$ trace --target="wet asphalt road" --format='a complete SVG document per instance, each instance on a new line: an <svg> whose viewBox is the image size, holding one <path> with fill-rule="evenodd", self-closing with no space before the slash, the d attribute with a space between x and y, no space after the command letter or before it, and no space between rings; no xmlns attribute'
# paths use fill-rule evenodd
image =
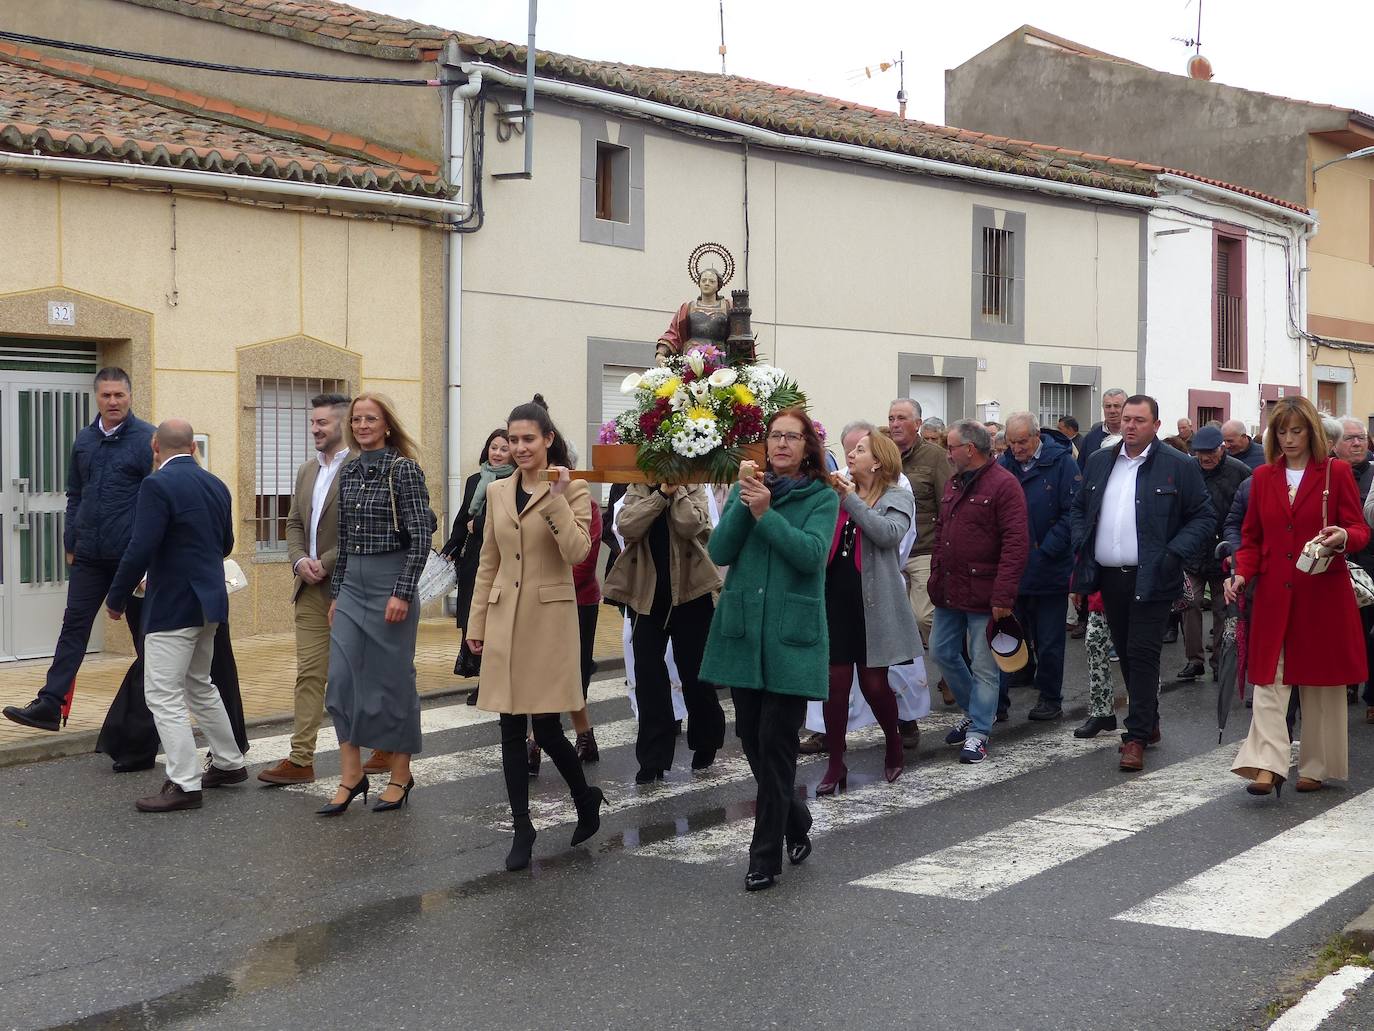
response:
<svg viewBox="0 0 1374 1031"><path fill-rule="evenodd" d="M1234 787L1167 820L976 901L894 891L850 883L1122 784L1113 742L1038 764L1036 758L1078 723L1027 724L1033 691L1013 692L1013 720L997 728L988 769L1016 770L1015 777L946 795L876 795L882 748L871 741L850 751L848 795L809 802L819 816L851 812L876 797L861 821L815 833L815 854L770 892L743 893L744 851L651 853L709 838L750 815L752 783L724 771L693 783L684 741L667 790L635 789L633 747L606 748L592 776L621 807L587 846L569 851L570 821L541 830L531 871L505 874L504 790L498 769L419 778L409 811L319 820L315 796L249 785L209 792L202 811L155 817L134 812L131 802L161 784L161 771L115 777L99 755L0 770L0 865L7 883L0 906L0 1027L181 1028L476 1028L929 1027L1199 1029L1265 1027L1264 1008L1308 964L1314 952L1374 899L1371 879L1339 892L1268 938L1115 920L1125 911L1352 798L1374 781L1374 733L1352 708L1352 787L1259 800ZM1162 743L1146 755L1151 772L1216 748L1214 688L1209 684L1165 689ZM932 726L899 786L953 785L970 776ZM426 756L462 756L497 741L495 720L426 736ZM1076 713L1087 701L1081 642L1070 642L1067 704ZM599 727L630 716L619 694L592 706ZM555 804L563 787L547 760L533 798ZM1249 721L1237 706L1225 740L1236 743ZM798 779L812 790L824 765L804 763ZM1180 648L1166 647L1165 676L1184 664ZM336 752L319 758L322 777L337 773ZM280 755L253 754L253 772ZM739 757L731 738L721 760Z"/></svg>

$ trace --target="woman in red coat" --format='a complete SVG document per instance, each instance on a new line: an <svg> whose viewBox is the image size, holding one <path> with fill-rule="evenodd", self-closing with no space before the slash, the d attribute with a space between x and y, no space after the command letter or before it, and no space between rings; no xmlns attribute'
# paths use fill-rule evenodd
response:
<svg viewBox="0 0 1374 1031"><path fill-rule="evenodd" d="M1226 598L1233 601L1244 582L1255 581L1249 639L1249 678L1255 685L1251 728L1231 770L1252 782L1246 790L1261 795L1281 787L1290 769L1290 743L1285 720L1292 685L1299 686L1302 716L1298 791L1317 791L1325 780L1348 778L1347 703L1343 686L1366 678L1367 668L1360 618L1343 553L1360 551L1371 539L1349 463L1330 459L1320 416L1307 398L1286 396L1275 405L1265 438L1266 464L1256 469L1234 575L1226 586ZM1296 563L1306 542L1315 538L1333 555L1326 571L1315 575L1298 571Z"/></svg>

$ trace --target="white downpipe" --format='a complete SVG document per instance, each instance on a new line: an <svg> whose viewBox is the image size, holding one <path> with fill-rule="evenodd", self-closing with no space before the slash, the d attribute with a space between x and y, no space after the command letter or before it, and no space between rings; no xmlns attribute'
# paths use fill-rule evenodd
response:
<svg viewBox="0 0 1374 1031"><path fill-rule="evenodd" d="M1161 173L1155 177L1160 186L1178 192L1190 192L1204 196L1211 200L1232 206L1250 209L1272 220L1283 221L1311 227L1317 226L1318 219L1310 213L1292 209L1238 192L1190 178L1169 173Z"/></svg>
<svg viewBox="0 0 1374 1031"><path fill-rule="evenodd" d="M456 516L463 495L461 415L462 347L462 290L463 232L450 232L448 236L447 333L447 401L446 490L450 522ZM482 72L478 70L473 73L465 84L454 88L450 95L448 180L462 193L465 182L465 150L468 133L467 99L477 95L482 86Z"/></svg>
<svg viewBox="0 0 1374 1031"><path fill-rule="evenodd" d="M151 182L167 186L212 189L297 201L326 201L345 202L404 213L464 217L470 208L464 202L329 185L267 179L236 174L129 164L125 162L0 153L0 169L35 172L59 176Z"/></svg>
<svg viewBox="0 0 1374 1031"><path fill-rule="evenodd" d="M577 84L536 77L535 92L576 102L608 107L666 121L681 123L726 133L773 148L884 165L1021 190L1030 190L1117 205L1150 208L1160 204L1157 198L978 168L856 145L785 134L735 121ZM490 80L509 87L524 89L527 76L494 66L475 62L461 64L461 70L470 75L482 73Z"/></svg>

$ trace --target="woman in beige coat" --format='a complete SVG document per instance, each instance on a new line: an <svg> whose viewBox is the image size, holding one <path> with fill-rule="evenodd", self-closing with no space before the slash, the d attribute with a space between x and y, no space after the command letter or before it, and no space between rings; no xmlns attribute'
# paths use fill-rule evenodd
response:
<svg viewBox="0 0 1374 1031"><path fill-rule="evenodd" d="M586 484L569 478L567 445L536 396L535 402L515 407L506 426L517 473L488 487L486 532L474 589L468 629L469 649L482 657L482 682L478 707L500 714L502 762L515 829L513 846L505 862L509 871L528 866L536 834L529 817L526 735L531 723L535 741L549 756L569 786L579 819L570 844L579 845L598 831L603 792L588 785L575 750L564 734L559 713L582 709L578 616L572 569L590 551L590 501ZM551 484L545 476L550 467L560 474Z"/></svg>

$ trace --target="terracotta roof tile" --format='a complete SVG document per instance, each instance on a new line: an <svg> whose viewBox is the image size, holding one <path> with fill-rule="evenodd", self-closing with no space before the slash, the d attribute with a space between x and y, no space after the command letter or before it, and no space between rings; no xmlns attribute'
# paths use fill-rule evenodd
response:
<svg viewBox="0 0 1374 1031"><path fill-rule="evenodd" d="M865 146L951 163L1135 194L1152 195L1158 166L900 118L893 112L796 89L730 75L637 66L541 51L536 58L539 74L781 132ZM466 54L523 71L526 47L365 10L329 0L122 0L126 3L206 19L295 39L309 44L398 60L432 60L449 40L456 40ZM365 150L365 140L298 126L298 133L351 149ZM1077 53L1107 59L1115 58L1024 25L1019 31L1029 31ZM1225 183L1215 184L1299 210L1304 209ZM411 169L419 160L406 155L396 164Z"/></svg>
<svg viewBox="0 0 1374 1031"><path fill-rule="evenodd" d="M102 80L109 76L74 77L70 62L47 59L32 64L18 61L16 48L0 42L0 150L204 170L267 178L348 186L367 190L447 197L449 191L430 162L368 143L360 138L273 117L269 128L267 114L149 82L147 90L130 90L131 77L122 77L117 87ZM298 137L332 138L326 148ZM185 104L195 110L173 108L169 103Z"/></svg>

